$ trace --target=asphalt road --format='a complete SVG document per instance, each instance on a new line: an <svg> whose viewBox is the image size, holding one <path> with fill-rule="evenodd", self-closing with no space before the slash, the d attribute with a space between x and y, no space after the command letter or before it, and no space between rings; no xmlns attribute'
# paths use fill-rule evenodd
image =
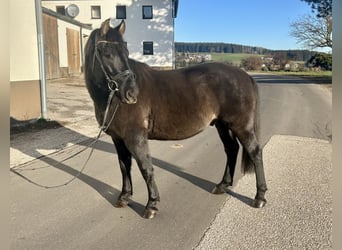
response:
<svg viewBox="0 0 342 250"><path fill-rule="evenodd" d="M285 76L278 76L266 74L254 74L253 76L259 84L259 88L261 103L261 139L264 144L273 134L291 135L316 138L332 141L332 100L331 91L325 86L312 84L307 80L295 77Z"/></svg>
<svg viewBox="0 0 342 250"><path fill-rule="evenodd" d="M253 177L247 176L237 182L235 189L247 181L248 193L247 197L236 194L216 196L210 193L215 184L221 179L224 170L225 158L222 146L214 127L188 140L163 142L151 141L150 147L155 168L156 181L161 195L160 212L153 221L140 218L148 197L146 187L135 163L133 169L134 196L130 206L124 209L118 209L113 206L121 188L121 174L117 163L115 151L108 136L103 136L97 146L86 170L77 180L68 186L56 189L43 189L24 181L21 177L11 174L10 196L11 200L11 237L12 249L191 249L195 247L205 249L216 247L207 239L218 228L215 224L220 216L230 213L244 217L244 209L249 210L246 200L253 198L255 191ZM277 154L272 151L279 143L266 144L273 135L292 135L322 139L327 141L331 140L331 93L323 87L295 78L266 75L255 75L260 87L261 103L261 141L271 148L268 154L269 164L283 161L292 156L282 150L295 147L297 153L312 141L301 140L293 145L282 144ZM42 184L50 185L59 184L74 175L85 160L86 153L60 163L80 149L81 145L75 145L20 167L20 173ZM324 189L312 189L321 197L328 196L327 207L318 206L313 202L310 209L317 209L314 215L329 223L329 194L329 185ZM269 182L284 181L276 184L285 190L292 187L285 184L289 179L295 178L296 174L287 175L290 169L281 169L281 177L273 177L272 172L280 172L268 166L265 175L270 177ZM234 234L246 237L250 225L236 223ZM298 222L298 218L286 217L286 205L282 210L281 222L294 219ZM236 243L234 248L224 245L217 247L224 249L246 249ZM313 233L299 230L300 236L312 238ZM323 143L325 150L324 159L329 156L329 143ZM291 199L296 198L286 196L288 200L279 200L280 204L291 204ZM283 235L276 234L272 235L272 230L268 230L274 242ZM293 188L308 187L302 181ZM323 224L324 232L330 232L329 224ZM302 176L310 175L305 172L297 172ZM307 163L310 159L304 158L298 159ZM324 180L329 182L329 170ZM314 147L314 155L321 147ZM227 244L218 240L214 240L217 244ZM270 200L268 206L273 207ZM276 219L278 214L272 214ZM263 223L258 220L254 223ZM225 225L222 220L219 224ZM282 196L271 196L277 198Z"/></svg>

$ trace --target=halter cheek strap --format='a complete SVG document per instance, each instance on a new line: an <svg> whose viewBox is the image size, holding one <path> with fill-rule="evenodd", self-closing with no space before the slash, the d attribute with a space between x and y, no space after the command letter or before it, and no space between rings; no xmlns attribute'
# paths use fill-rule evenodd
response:
<svg viewBox="0 0 342 250"><path fill-rule="evenodd" d="M101 131L102 131L106 132L113 120L117 110L119 106L119 103L116 104L109 120L108 118L109 110L111 106L113 99L115 93L119 91L119 83L117 82L123 81L121 82L126 82L129 77L136 78L135 74L129 69L123 71L118 73L112 79L110 76L106 71L99 54L97 44L102 43L121 44L118 42L117 42L100 41L96 43L93 62L93 68L94 70L95 60L96 58L107 81L108 87L110 91L107 102L107 104L104 115L101 127L100 126Z"/></svg>
<svg viewBox="0 0 342 250"><path fill-rule="evenodd" d="M117 44L117 45L121 43L117 42L112 42L104 41L100 41L96 43L93 62L93 68L94 70L95 60L96 58L107 81L108 87L110 91L114 91L115 92L119 91L119 86L118 81L122 81L126 82L129 77L133 77L135 80L135 74L129 69L123 71L116 74L112 79L106 71L103 64L98 52L98 44L102 43Z"/></svg>

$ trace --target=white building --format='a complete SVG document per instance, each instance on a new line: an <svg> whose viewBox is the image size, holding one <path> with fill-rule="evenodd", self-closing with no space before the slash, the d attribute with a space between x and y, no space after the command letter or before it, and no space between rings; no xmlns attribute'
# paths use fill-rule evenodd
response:
<svg viewBox="0 0 342 250"><path fill-rule="evenodd" d="M42 0L42 5L47 8L61 14L69 16L82 23L92 25L93 28L99 28L102 22L108 18L113 18L112 25L118 25L123 18L126 23L126 28L125 39L127 43L131 58L144 62L153 67L160 68L175 68L174 38L174 19L177 14L178 4L178 0L93 0L89 1L79 0L68 1L60 0Z"/></svg>

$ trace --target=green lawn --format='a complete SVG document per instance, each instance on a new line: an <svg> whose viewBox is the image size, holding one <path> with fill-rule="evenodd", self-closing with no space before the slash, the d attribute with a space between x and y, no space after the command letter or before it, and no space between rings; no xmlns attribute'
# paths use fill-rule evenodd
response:
<svg viewBox="0 0 342 250"><path fill-rule="evenodd" d="M294 72L290 72L280 71L278 72L271 72L273 73L283 75L288 75L301 76L305 77L306 76L325 77L331 77L332 75L332 71L312 71Z"/></svg>
<svg viewBox="0 0 342 250"><path fill-rule="evenodd" d="M240 65L242 59L252 56L252 54L238 53L211 53L212 59L214 61L228 63L226 62L232 63L235 65ZM257 55L261 57L263 55Z"/></svg>
<svg viewBox="0 0 342 250"><path fill-rule="evenodd" d="M308 79L315 83L327 84L331 84L332 82L332 71L316 71L318 72L312 71L295 72L277 71L270 71L269 73L280 75L285 75L301 77L307 79ZM261 73L265 73L266 72L260 71L257 72Z"/></svg>
<svg viewBox="0 0 342 250"><path fill-rule="evenodd" d="M314 82L318 83L327 84L332 84L332 71L322 71L318 72L289 72L288 75L292 75L300 77L307 79L309 79Z"/></svg>

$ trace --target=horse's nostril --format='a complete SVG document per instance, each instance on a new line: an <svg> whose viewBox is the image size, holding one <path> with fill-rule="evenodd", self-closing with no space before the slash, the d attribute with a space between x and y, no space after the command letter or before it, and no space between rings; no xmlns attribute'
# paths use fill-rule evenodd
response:
<svg viewBox="0 0 342 250"><path fill-rule="evenodd" d="M126 98L129 104L130 103L136 103L137 99L135 94L133 90L128 90L126 93Z"/></svg>
<svg viewBox="0 0 342 250"><path fill-rule="evenodd" d="M126 94L126 95L128 99L133 97L133 92L130 90L128 90Z"/></svg>

